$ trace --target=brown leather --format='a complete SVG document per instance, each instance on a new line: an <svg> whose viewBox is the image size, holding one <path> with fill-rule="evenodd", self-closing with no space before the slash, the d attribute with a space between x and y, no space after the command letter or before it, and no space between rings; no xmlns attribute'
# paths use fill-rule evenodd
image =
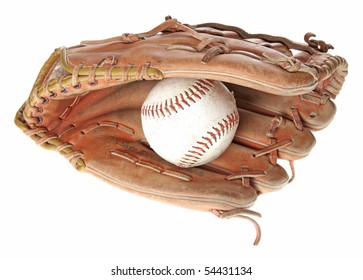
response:
<svg viewBox="0 0 363 280"><path fill-rule="evenodd" d="M286 146L278 149L279 158L290 160L294 160L299 159L308 155L312 149L315 143L315 138L311 132L306 128L298 129L292 121L281 119L278 117L270 117L248 111L244 109L239 109L240 118L241 122L235 135L234 142L255 149L261 149L270 146L275 139L277 143L286 142ZM276 123L277 128L273 128L273 127Z"/></svg>
<svg viewBox="0 0 363 280"><path fill-rule="evenodd" d="M285 97L287 96L275 96L265 92L258 91L253 89L231 84L227 84L229 89L235 92L236 101L239 107L257 113L269 116L282 116L286 119L297 122L296 118L299 117L303 126L311 130L320 130L326 127L333 119L336 112L336 106L330 98L313 92L302 95ZM296 115L294 115L294 110L296 111Z"/></svg>
<svg viewBox="0 0 363 280"><path fill-rule="evenodd" d="M139 195L190 208L211 211L219 217L226 218L236 215L251 220L247 215L258 215L247 209L253 205L259 194L279 190L291 181L288 174L278 163L281 158L292 162L308 155L316 142L311 130L326 128L337 110L331 99L337 96L347 74L347 62L341 57L326 54L330 46L322 41L312 40L309 32L305 37L306 44L295 43L285 38L262 34L250 34L239 28L213 23L191 26L182 24L168 17L165 22L146 33L136 34L127 33L110 39L83 42L78 46L56 49L40 71L30 95L15 117L16 124L39 145L57 151L67 158L75 168L92 174L118 187ZM192 77L221 80L234 94L239 110L240 122L232 144L219 158L202 166L184 169L175 166L162 159L149 147L141 126L140 108L151 89L160 80L173 77ZM259 226L252 219L258 232Z"/></svg>

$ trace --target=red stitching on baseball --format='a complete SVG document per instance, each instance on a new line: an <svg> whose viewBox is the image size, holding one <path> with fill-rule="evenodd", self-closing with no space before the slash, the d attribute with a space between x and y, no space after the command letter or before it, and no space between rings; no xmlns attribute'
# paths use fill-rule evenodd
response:
<svg viewBox="0 0 363 280"><path fill-rule="evenodd" d="M227 131L229 131L229 122L227 120L223 119L224 124L223 127L226 128Z"/></svg>
<svg viewBox="0 0 363 280"><path fill-rule="evenodd" d="M157 107L158 107L156 104L156 110L155 111L158 118L159 118L159 111Z"/></svg>
<svg viewBox="0 0 363 280"><path fill-rule="evenodd" d="M165 116L162 106L159 106L159 109L163 117L165 117Z"/></svg>
<svg viewBox="0 0 363 280"><path fill-rule="evenodd" d="M189 107L190 107L190 105L185 99L183 94L180 94L181 102L182 102Z"/></svg>
<svg viewBox="0 0 363 280"><path fill-rule="evenodd" d="M206 94L204 88L199 86L199 87L195 85L193 86L196 91L198 91L201 95L205 95ZM197 85L199 85L198 82Z"/></svg>
<svg viewBox="0 0 363 280"><path fill-rule="evenodd" d="M219 128L220 126L220 130L222 133L223 136L225 133L225 127L222 123L218 122Z"/></svg>
<svg viewBox="0 0 363 280"><path fill-rule="evenodd" d="M166 99L165 103L165 107L164 107L166 111L170 116L171 114L171 113L168 107L168 104Z"/></svg>
<svg viewBox="0 0 363 280"><path fill-rule="evenodd" d="M197 141L197 144L201 145L208 149L209 149L209 147L208 143L204 142ZM192 147L195 148L195 146ZM202 149L201 147L200 149Z"/></svg>
<svg viewBox="0 0 363 280"><path fill-rule="evenodd" d="M153 118L154 116L154 111L155 113L154 106L153 104L151 107L151 112Z"/></svg>
<svg viewBox="0 0 363 280"><path fill-rule="evenodd" d="M213 146L213 142L212 138L214 139L214 144L219 139L228 133L234 127L238 124L239 120L239 116L238 112L234 111L226 116L226 117L222 119L222 122L218 122L220 129L216 127L212 127L212 131L208 131L205 133L212 137L205 136L200 137L206 141L197 141L195 145L181 158L177 165L181 167L189 167L197 163L200 158L204 155L211 146ZM217 137L218 134L218 139Z"/></svg>
<svg viewBox="0 0 363 280"><path fill-rule="evenodd" d="M189 154L185 154L185 158L186 157L191 160L196 159L196 160L200 159L200 157L193 155Z"/></svg>
<svg viewBox="0 0 363 280"><path fill-rule="evenodd" d="M208 134L213 138L215 142L217 142L217 138L215 133L211 131L208 131L207 134ZM215 127L211 128L214 129L214 128Z"/></svg>
<svg viewBox="0 0 363 280"><path fill-rule="evenodd" d="M175 107L172 98L170 98L170 103L169 107L176 113L178 112Z"/></svg>
<svg viewBox="0 0 363 280"><path fill-rule="evenodd" d="M188 89L172 98L161 102L157 104L149 104L142 106L141 111L141 115L145 117L154 118L160 118L166 116L165 112L170 115L174 113L178 113L178 111L183 110L185 105L190 107L190 102L196 103L199 100L204 96L208 94L206 93L211 90L214 86L212 80L197 79Z"/></svg>
<svg viewBox="0 0 363 280"><path fill-rule="evenodd" d="M193 103L197 103L196 102L189 94L190 93L186 91L184 92L186 96L188 99L189 100L193 102Z"/></svg>
<svg viewBox="0 0 363 280"><path fill-rule="evenodd" d="M184 110L184 108L180 103L177 95L175 98L175 101L176 99L175 103L180 109Z"/></svg>
<svg viewBox="0 0 363 280"><path fill-rule="evenodd" d="M213 144L212 140L208 137L203 136L202 138L208 142L211 147Z"/></svg>
<svg viewBox="0 0 363 280"><path fill-rule="evenodd" d="M207 152L201 147L199 146L191 146L196 150L198 150L202 152L203 153ZM204 146L203 144L205 143L199 142L196 143L200 144ZM210 148L208 147L207 147L208 149Z"/></svg>
<svg viewBox="0 0 363 280"><path fill-rule="evenodd" d="M189 93L190 91L191 95L197 97L199 99L203 98L195 92L192 88L189 88ZM198 90L198 86L197 88L194 84L193 87L197 90Z"/></svg>
<svg viewBox="0 0 363 280"><path fill-rule="evenodd" d="M199 156L203 156L203 153L197 152L198 151L189 150L188 152Z"/></svg>
<svg viewBox="0 0 363 280"><path fill-rule="evenodd" d="M221 130L215 127L213 127L213 128L218 136L219 138L220 139L223 134L222 135Z"/></svg>
<svg viewBox="0 0 363 280"><path fill-rule="evenodd" d="M213 81L208 79L199 79L196 83L202 88L206 90L210 90L211 87L214 87Z"/></svg>

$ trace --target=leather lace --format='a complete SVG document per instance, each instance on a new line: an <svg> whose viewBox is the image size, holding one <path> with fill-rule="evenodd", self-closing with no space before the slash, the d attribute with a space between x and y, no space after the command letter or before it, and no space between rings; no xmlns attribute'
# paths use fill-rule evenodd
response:
<svg viewBox="0 0 363 280"><path fill-rule="evenodd" d="M257 217L261 217L261 214L257 212L248 209L242 208L235 208L237 209L229 210L225 210L211 209L211 212L218 217L222 219L239 218L247 220L251 222L254 226L256 230L256 237L253 244L255 246L259 244L261 237L261 229L259 225L256 220L248 216L249 215L255 216Z"/></svg>
<svg viewBox="0 0 363 280"><path fill-rule="evenodd" d="M251 184L250 179L259 177L267 175L266 174L266 172L259 170L249 170L248 167L242 167L241 170L241 172L235 173L227 176L225 179L229 181L237 180L241 180L242 186L246 188L252 187L251 186Z"/></svg>

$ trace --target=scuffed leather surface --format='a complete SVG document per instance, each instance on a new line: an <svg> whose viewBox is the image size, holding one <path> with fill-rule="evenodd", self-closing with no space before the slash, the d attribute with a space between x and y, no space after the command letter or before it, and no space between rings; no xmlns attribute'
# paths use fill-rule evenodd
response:
<svg viewBox="0 0 363 280"><path fill-rule="evenodd" d="M289 183L289 175L278 163L277 159L293 161L307 156L314 147L315 138L311 131L325 128L332 120L337 109L332 100L338 95L347 74L347 63L343 58L323 52L310 41L309 45L295 44L284 38L267 36L245 38L238 28L233 27L229 30L218 24L213 27L181 25L170 19L160 26L166 29L139 34L127 34L109 39L83 42L77 46L57 49L46 62L40 72L29 97L17 113L15 123L39 145L60 152L79 170L84 170L118 187L136 194L181 206L202 210L227 210L252 207L259 194L278 190ZM149 148L141 127L140 108L148 93L159 80L172 77L193 77L220 80L234 93L239 108L240 122L233 142L224 154L215 160L203 166L186 169L181 169L163 160Z"/></svg>

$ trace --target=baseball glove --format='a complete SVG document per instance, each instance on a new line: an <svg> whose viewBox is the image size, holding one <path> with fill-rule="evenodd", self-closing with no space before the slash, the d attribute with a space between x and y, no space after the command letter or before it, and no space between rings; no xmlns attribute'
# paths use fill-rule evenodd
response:
<svg viewBox="0 0 363 280"><path fill-rule="evenodd" d="M126 33L121 36L99 41L84 41L78 46L57 48L40 71L30 95L15 117L16 125L41 146L58 152L67 158L77 170L90 173L118 187L136 194L180 206L209 211L221 218L228 218L236 216L250 220L255 225L257 233L255 243L260 241L260 226L251 216L260 214L249 209L261 193L279 190L290 182L294 175L293 161L307 156L316 142L311 131L325 128L335 115L336 107L332 101L339 93L347 73L347 63L344 58L326 53L333 46L312 38L315 34L309 33L305 36L305 43L296 43L285 38L262 34L250 34L239 28L215 23L192 25L182 24L168 16L164 22L149 32L138 34ZM198 78L202 81L222 81L234 94L238 108L240 121L233 142L221 156L205 165L189 168L180 168L163 160L150 148L142 130L140 109L149 92L161 79L178 78ZM278 164L278 159L285 159L291 163L292 177Z"/></svg>

